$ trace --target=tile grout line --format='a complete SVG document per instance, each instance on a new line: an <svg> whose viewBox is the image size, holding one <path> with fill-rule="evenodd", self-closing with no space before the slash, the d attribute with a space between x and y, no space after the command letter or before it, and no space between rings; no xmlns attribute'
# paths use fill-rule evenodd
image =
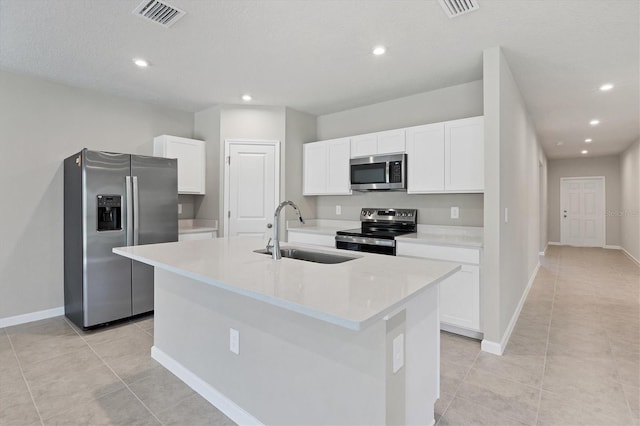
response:
<svg viewBox="0 0 640 426"><path fill-rule="evenodd" d="M18 367L20 370L21 375L29 393L31 400L40 420L40 425L44 426L44 422L42 416L38 407L36 403L35 404L35 399L32 392L31 387L25 376L23 368L14 346L11 337L7 331L3 329L4 332L7 337L12 350L12 352L18 364Z"/></svg>
<svg viewBox="0 0 640 426"><path fill-rule="evenodd" d="M556 296L557 291L557 287L560 271L561 256L558 256L558 261L555 267L554 289L548 326L547 331L547 336L545 349L544 356L542 373L540 382L539 387L539 394L537 407L535 421L536 426L539 422L539 418L542 396L544 379L546 368L549 344L551 327Z"/></svg>
<svg viewBox="0 0 640 426"><path fill-rule="evenodd" d="M68 319L65 316L64 319L85 343L91 350L104 364L122 383L125 387L143 406L153 417L161 425L165 425L156 415L137 395L129 386L102 357L91 345L78 331L75 327L71 326ZM101 396L100 398L114 393L119 390L114 391L109 393Z"/></svg>
<svg viewBox="0 0 640 426"><path fill-rule="evenodd" d="M476 355L471 363L464 376L456 387L451 399L449 403L443 411L443 412L440 418L437 423L439 423L442 418L444 418L446 413L453 402L457 396L460 387L471 371L477 359L480 355L481 349ZM457 363L452 363L455 364Z"/></svg>

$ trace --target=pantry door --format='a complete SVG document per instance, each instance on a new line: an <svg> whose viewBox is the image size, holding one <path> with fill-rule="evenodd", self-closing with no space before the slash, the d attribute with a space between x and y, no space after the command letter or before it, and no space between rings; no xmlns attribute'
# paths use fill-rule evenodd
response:
<svg viewBox="0 0 640 426"><path fill-rule="evenodd" d="M225 186L224 207L225 215L224 222L225 236L240 236L263 237L271 232L270 226L273 222L273 215L279 200L279 141L265 141L225 140Z"/></svg>
<svg viewBox="0 0 640 426"><path fill-rule="evenodd" d="M561 244L566 245L592 247L605 247L605 177L585 177L583 178L561 178Z"/></svg>

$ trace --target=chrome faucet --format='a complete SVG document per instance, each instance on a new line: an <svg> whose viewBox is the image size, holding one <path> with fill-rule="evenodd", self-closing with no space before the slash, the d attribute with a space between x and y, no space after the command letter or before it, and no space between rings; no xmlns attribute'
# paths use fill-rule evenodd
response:
<svg viewBox="0 0 640 426"><path fill-rule="evenodd" d="M277 260L281 259L281 255L279 241L279 218L281 210L286 206L289 205L294 208L301 223L304 224L305 222L302 217L299 209L296 204L291 201L282 201L276 209L274 215L274 225L272 253L273 259Z"/></svg>

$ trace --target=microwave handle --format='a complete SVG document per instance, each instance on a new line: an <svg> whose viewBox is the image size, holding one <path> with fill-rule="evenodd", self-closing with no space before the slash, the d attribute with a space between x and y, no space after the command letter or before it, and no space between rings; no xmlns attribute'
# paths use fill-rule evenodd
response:
<svg viewBox="0 0 640 426"><path fill-rule="evenodd" d="M386 183L390 183L390 170L392 166L393 163L391 161L387 161L386 163L385 172L385 181Z"/></svg>

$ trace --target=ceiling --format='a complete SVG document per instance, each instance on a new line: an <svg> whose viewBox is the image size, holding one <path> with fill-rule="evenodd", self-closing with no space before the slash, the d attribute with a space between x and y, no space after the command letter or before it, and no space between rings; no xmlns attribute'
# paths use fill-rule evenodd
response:
<svg viewBox="0 0 640 426"><path fill-rule="evenodd" d="M320 115L481 79L483 49L501 45L549 158L580 157L580 149L589 149L589 156L617 154L639 138L640 94L640 0L478 0L479 10L449 20L436 0L166 0L171 5L188 13L169 29L131 14L141 0L0 0L0 69L37 76L75 86L94 89L189 111L199 111L215 104L239 104L241 94L250 93L255 104L286 106L313 114ZM152 65L144 70L133 66L133 57L145 57ZM372 48L382 43L388 50L384 56L371 55ZM606 93L597 88L606 82L616 86ZM588 121L597 117L602 123L592 128Z"/></svg>

